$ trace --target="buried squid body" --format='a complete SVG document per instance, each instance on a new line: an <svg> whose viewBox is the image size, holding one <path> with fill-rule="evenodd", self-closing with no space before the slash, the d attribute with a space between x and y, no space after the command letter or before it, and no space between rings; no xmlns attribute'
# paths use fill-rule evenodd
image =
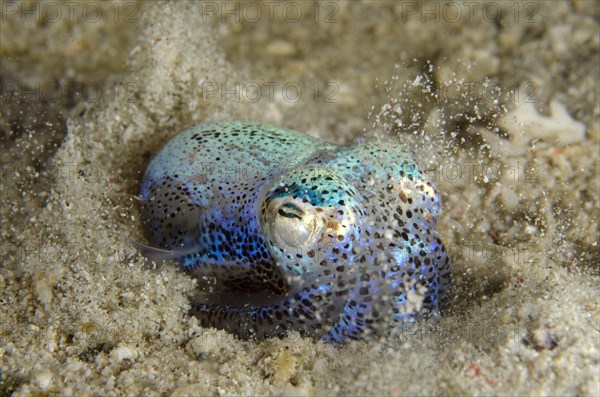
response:
<svg viewBox="0 0 600 397"><path fill-rule="evenodd" d="M224 329L243 337L265 337L283 335L292 330L336 342L362 338L369 334L390 332L390 327L400 326L417 313L434 313L450 282L450 265L445 249L434 227L441 205L437 191L417 168L411 156L400 144L392 142L368 142L350 146L336 146L294 131L252 122L229 121L199 125L181 133L168 142L151 162L145 174L141 190L142 212L152 247L139 245L151 259L177 259L185 270L203 279L214 276L223 295L240 298L193 305L193 311L203 325Z"/></svg>

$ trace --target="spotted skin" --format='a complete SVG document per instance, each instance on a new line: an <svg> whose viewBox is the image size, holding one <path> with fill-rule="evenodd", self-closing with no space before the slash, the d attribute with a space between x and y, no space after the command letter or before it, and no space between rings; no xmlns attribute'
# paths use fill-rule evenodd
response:
<svg viewBox="0 0 600 397"><path fill-rule="evenodd" d="M246 293L258 297L258 303L194 304L193 311L203 325L225 329L244 338L283 335L292 330L333 342L343 342L385 332L394 326L401 326L419 313L434 313L450 286L450 264L444 247L435 229L441 200L435 188L418 169L409 152L397 142L370 142L349 146L332 145L297 132L254 122L230 121L203 124L182 132L166 144L148 166L141 189L143 215L150 240L157 247L174 253L185 270L199 277L214 276L229 294ZM412 296L422 297L414 306Z"/></svg>

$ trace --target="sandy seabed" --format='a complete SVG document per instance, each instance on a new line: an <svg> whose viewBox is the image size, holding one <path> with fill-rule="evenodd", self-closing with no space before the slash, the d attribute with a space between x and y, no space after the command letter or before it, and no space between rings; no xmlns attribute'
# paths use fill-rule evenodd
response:
<svg viewBox="0 0 600 397"><path fill-rule="evenodd" d="M79 3L2 1L0 18L1 146L0 395L302 395L600 395L599 340L599 121L600 5L593 0L529 2L432 2L350 1L237 3L204 1ZM351 143L362 137L396 136L409 145L443 192L443 213L438 226L453 261L454 290L438 320L424 320L394 336L336 347L293 334L283 339L244 342L222 331L203 328L187 313L200 283L170 263L153 267L124 238L144 240L137 197L142 174L152 155L175 133L204 121L241 118L274 123L336 143Z"/></svg>

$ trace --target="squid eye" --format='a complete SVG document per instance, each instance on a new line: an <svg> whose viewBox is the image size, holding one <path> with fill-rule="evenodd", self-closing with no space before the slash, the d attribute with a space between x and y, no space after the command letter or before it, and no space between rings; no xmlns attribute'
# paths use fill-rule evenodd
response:
<svg viewBox="0 0 600 397"><path fill-rule="evenodd" d="M317 213L311 205L295 200L289 199L277 199L272 201L267 209L266 218L266 223L267 231L274 242L284 251L288 248L293 248L298 250L302 250L312 247L316 242L320 240L325 228L325 219Z"/></svg>
<svg viewBox="0 0 600 397"><path fill-rule="evenodd" d="M304 214L303 212L299 207L292 203L284 203L279 207L278 211L278 215L286 218L302 220L302 215Z"/></svg>

